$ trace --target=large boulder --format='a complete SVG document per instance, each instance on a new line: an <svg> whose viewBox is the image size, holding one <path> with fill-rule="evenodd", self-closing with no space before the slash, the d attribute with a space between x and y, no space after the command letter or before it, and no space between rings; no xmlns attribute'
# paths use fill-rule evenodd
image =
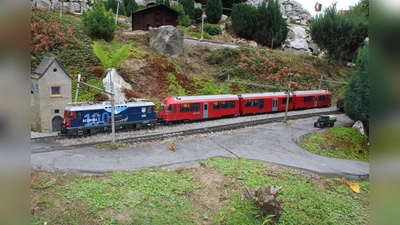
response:
<svg viewBox="0 0 400 225"><path fill-rule="evenodd" d="M114 101L125 101L126 99L123 89L126 89L131 90L132 88L130 84L126 83L122 77L117 73L115 69L109 69L110 71L107 75L103 80L103 86L105 90L105 91L112 92L111 89L111 82L113 83L114 87ZM111 75L111 80L113 81L110 81L110 77Z"/></svg>
<svg viewBox="0 0 400 225"><path fill-rule="evenodd" d="M367 136L365 132L365 128L362 122L360 120L356 122L355 123L352 128L354 128L358 130L364 137L368 137Z"/></svg>
<svg viewBox="0 0 400 225"><path fill-rule="evenodd" d="M169 25L167 26L163 26L156 28L149 28L150 47L160 52L165 54L172 55L183 53L184 34L183 30L178 29L173 26Z"/></svg>
<svg viewBox="0 0 400 225"><path fill-rule="evenodd" d="M36 2L36 6L40 8L47 8L45 7L50 8L51 6L51 2L48 0L37 0Z"/></svg>

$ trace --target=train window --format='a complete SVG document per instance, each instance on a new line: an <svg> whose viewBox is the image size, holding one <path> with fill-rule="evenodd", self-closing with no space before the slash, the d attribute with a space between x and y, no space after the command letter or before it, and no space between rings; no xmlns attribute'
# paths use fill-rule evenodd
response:
<svg viewBox="0 0 400 225"><path fill-rule="evenodd" d="M258 100L253 100L252 102L252 106L257 106L258 104Z"/></svg>
<svg viewBox="0 0 400 225"><path fill-rule="evenodd" d="M204 109L205 111L208 110L208 104L204 104Z"/></svg>
<svg viewBox="0 0 400 225"><path fill-rule="evenodd" d="M190 104L180 104L180 112L189 112L190 110Z"/></svg>
<svg viewBox="0 0 400 225"><path fill-rule="evenodd" d="M313 97L311 96L307 96L309 97L304 97L304 102L312 102L313 101Z"/></svg>
<svg viewBox="0 0 400 225"><path fill-rule="evenodd" d="M200 111L200 104L198 103L192 103L191 106L191 111L194 112Z"/></svg>
<svg viewBox="0 0 400 225"><path fill-rule="evenodd" d="M173 105L173 112L176 113L176 105Z"/></svg>
<svg viewBox="0 0 400 225"><path fill-rule="evenodd" d="M251 100L246 100L245 102L245 106L248 107L250 107L252 102Z"/></svg>
<svg viewBox="0 0 400 225"><path fill-rule="evenodd" d="M223 110L224 109L228 108L228 102L224 101L222 102L221 102Z"/></svg>
<svg viewBox="0 0 400 225"><path fill-rule="evenodd" d="M236 101L230 101L229 104L230 109L231 108L235 108L236 107L235 104L236 106L235 102Z"/></svg>
<svg viewBox="0 0 400 225"><path fill-rule="evenodd" d="M282 105L286 105L287 98L283 98L282 101ZM289 104L293 103L292 102L292 97L290 97L289 100Z"/></svg>
<svg viewBox="0 0 400 225"><path fill-rule="evenodd" d="M78 119L81 119L81 112L78 112L77 115Z"/></svg>
<svg viewBox="0 0 400 225"><path fill-rule="evenodd" d="M169 112L173 111L172 110L172 109L171 105L169 105L166 111Z"/></svg>
<svg viewBox="0 0 400 225"><path fill-rule="evenodd" d="M215 110L220 109L220 102L214 102L213 105L213 109Z"/></svg>
<svg viewBox="0 0 400 225"><path fill-rule="evenodd" d="M152 112L152 107L149 106L147 109L147 112L150 113Z"/></svg>
<svg viewBox="0 0 400 225"><path fill-rule="evenodd" d="M258 108L262 109L264 106L264 100L262 99L258 101L260 102L259 103Z"/></svg>

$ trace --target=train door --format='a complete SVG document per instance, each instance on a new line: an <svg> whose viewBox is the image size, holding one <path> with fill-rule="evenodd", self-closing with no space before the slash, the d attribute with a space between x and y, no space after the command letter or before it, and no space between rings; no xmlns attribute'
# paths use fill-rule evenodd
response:
<svg viewBox="0 0 400 225"><path fill-rule="evenodd" d="M317 107L318 100L318 96L316 96L315 99L314 103L314 107Z"/></svg>
<svg viewBox="0 0 400 225"><path fill-rule="evenodd" d="M177 106L175 103L173 106L173 120L175 121L176 120Z"/></svg>
<svg viewBox="0 0 400 225"><path fill-rule="evenodd" d="M203 107L203 118L208 118L208 102L204 102Z"/></svg>
<svg viewBox="0 0 400 225"><path fill-rule="evenodd" d="M272 105L272 111L277 111L278 101L278 99L277 98L273 98Z"/></svg>

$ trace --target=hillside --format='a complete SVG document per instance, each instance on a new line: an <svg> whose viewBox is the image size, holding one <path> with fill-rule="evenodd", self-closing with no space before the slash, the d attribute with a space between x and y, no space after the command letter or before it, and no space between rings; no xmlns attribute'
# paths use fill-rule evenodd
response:
<svg viewBox="0 0 400 225"><path fill-rule="evenodd" d="M292 85L296 90L308 90L318 88L321 75L327 80L348 81L352 69L338 62L304 55L296 55L283 52L279 49L271 50L264 47L231 49L225 48L214 51L206 48L193 47L180 54L173 56L166 56L149 48L149 38L147 32L126 32L130 27L120 22L116 35L121 43L133 43L132 54L117 71L134 89L125 91L127 97L134 97L147 98L157 102L169 95L193 95L226 93L227 87L226 79L230 74L230 79L260 84L287 86L289 79L286 74L290 72L294 74ZM71 47L64 47L63 42L57 47L46 50L45 46L35 52L32 56L31 65L33 71L44 56L53 56L58 57L60 61L73 78L73 96L75 83L78 73L82 74L84 81L100 87L106 72L93 52L91 45L93 41L83 33L80 17L76 15L66 15L61 19L54 13L37 10L32 15L32 22L44 20L48 24L57 23L60 30L65 30L65 44ZM264 88L256 86L237 84L231 84L229 89L230 93L239 93L267 91L280 91L276 88ZM105 100L107 97L98 92L82 90L79 97L79 101ZM343 95L343 84L322 83L321 88L331 90L335 99ZM225 34L211 38L216 41L228 40L230 35L234 35L228 24L228 28ZM34 42L36 36L32 35L32 46L36 46ZM108 46L103 40L101 45Z"/></svg>

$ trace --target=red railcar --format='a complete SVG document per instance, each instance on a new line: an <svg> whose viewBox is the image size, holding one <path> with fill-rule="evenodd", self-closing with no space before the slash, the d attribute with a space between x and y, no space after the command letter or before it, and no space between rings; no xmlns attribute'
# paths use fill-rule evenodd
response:
<svg viewBox="0 0 400 225"><path fill-rule="evenodd" d="M161 104L161 108L158 114L158 120L161 120L165 122L206 119L211 118L215 118L222 117L239 115L239 99L237 95L211 95L207 96L190 96L172 97L168 97L163 100Z"/></svg>
<svg viewBox="0 0 400 225"><path fill-rule="evenodd" d="M286 102L288 95L283 92L277 92L273 93L264 93L244 94L238 95L240 100L240 108L239 110L241 115L253 114L266 113L268 112L283 111L286 109ZM293 104L292 102L293 96L291 93L290 95L288 107L289 110L293 108Z"/></svg>
<svg viewBox="0 0 400 225"><path fill-rule="evenodd" d="M330 91L324 90L312 90L310 91L294 91L293 94L294 101L293 104L293 108L296 109L314 108L319 107L330 106L331 104L331 97L332 95Z"/></svg>

